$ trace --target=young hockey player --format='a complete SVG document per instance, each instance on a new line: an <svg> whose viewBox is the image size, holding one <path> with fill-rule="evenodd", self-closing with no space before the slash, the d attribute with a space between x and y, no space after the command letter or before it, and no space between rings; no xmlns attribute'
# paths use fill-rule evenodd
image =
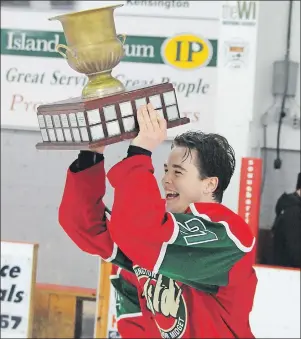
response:
<svg viewBox="0 0 301 339"><path fill-rule="evenodd" d="M118 294L117 314L119 331L122 337L167 338L254 338L249 323L257 281L252 260L255 240L247 224L237 215L221 204L223 193L229 184L235 167L234 153L226 139L218 135L198 132L187 132L175 138L171 152L165 165L165 174L162 182L165 192L165 199L161 198L159 188L155 179L151 158L152 151L166 139L166 121L158 116L152 105L140 107L138 114L140 132L129 148L127 157L113 167L106 175L114 189L114 202L111 215L106 220L102 198L105 193L104 155L90 152L81 152L78 159L69 167L64 193L59 212L60 223L69 236L83 251L98 255L114 264L112 282Z"/></svg>

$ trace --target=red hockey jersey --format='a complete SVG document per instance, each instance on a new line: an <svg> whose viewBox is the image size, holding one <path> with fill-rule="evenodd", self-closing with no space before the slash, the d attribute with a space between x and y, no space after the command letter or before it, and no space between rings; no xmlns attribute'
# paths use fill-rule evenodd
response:
<svg viewBox="0 0 301 339"><path fill-rule="evenodd" d="M213 203L192 204L186 214L165 213L165 201L161 199L158 185L153 174L153 169L150 157L137 155L126 159L114 166L108 173L108 177L115 191L111 220L101 221L104 206L101 199L105 192L103 180L104 176L103 162L79 173L68 172L65 190L59 213L60 224L78 246L88 253L97 254L121 268L115 270L111 280L117 292L117 313L119 321L118 326L123 337L190 338L253 338L249 323L249 314L252 309L257 280L252 264L252 258L255 240L247 224L237 215L221 204ZM121 320L128 320L123 329Z"/></svg>

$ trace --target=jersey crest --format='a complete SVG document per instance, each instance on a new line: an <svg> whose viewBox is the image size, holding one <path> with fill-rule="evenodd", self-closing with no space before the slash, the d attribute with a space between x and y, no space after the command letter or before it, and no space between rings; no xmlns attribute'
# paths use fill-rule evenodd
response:
<svg viewBox="0 0 301 339"><path fill-rule="evenodd" d="M163 338L181 338L185 332L187 324L187 318L188 316L186 303L183 294L182 288L173 280L163 276L160 274L156 274L138 266L134 266L133 268L136 275L143 290L142 298L145 299L147 307L152 313Z"/></svg>

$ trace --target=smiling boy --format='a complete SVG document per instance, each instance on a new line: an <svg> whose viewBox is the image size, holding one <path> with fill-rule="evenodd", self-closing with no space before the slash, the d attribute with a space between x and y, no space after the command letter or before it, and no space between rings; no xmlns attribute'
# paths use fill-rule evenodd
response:
<svg viewBox="0 0 301 339"><path fill-rule="evenodd" d="M114 190L114 202L111 215L103 218L105 208L101 200L105 193L103 155L90 152L82 152L68 170L66 185L59 213L60 224L75 243L86 252L98 255L114 264L111 280L117 292L118 303L117 307L118 327L122 337L189 338L253 338L249 322L249 315L252 309L257 280L252 261L255 240L247 224L236 214L221 204L224 191L228 186L235 168L235 158L233 150L226 139L216 134L206 134L199 132L186 132L174 139L171 152L165 165L165 174L162 181L166 197L162 199L155 177L150 154L166 139L166 121L158 116L152 105L140 107L137 115L140 132L132 142L126 158L117 164L106 174Z"/></svg>

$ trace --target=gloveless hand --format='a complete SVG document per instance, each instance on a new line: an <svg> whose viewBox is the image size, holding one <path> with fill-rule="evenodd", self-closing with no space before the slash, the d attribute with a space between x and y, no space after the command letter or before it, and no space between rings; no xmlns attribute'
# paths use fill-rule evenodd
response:
<svg viewBox="0 0 301 339"><path fill-rule="evenodd" d="M139 126L139 133L137 137L133 140L131 144L145 149L151 151L151 152L165 140L167 136L167 124L165 119L159 115L157 111L156 111L151 104L149 104L140 107L137 112L137 118Z"/></svg>

